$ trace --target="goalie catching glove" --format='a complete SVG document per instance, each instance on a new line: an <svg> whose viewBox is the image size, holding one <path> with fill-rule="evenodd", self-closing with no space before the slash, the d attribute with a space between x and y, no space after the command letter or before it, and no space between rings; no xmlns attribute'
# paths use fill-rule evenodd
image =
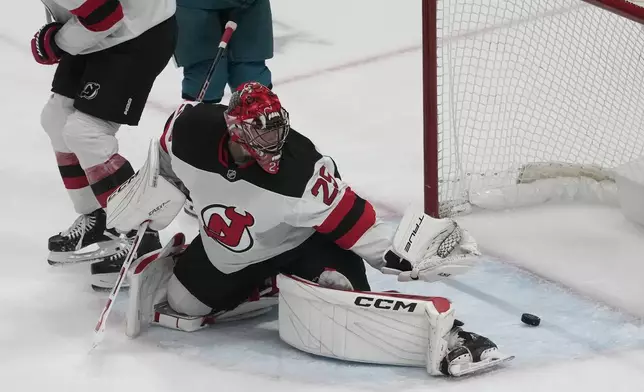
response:
<svg viewBox="0 0 644 392"><path fill-rule="evenodd" d="M148 153L148 157L143 167L112 193L108 199L106 208L107 220L106 224L109 229L113 227L122 232L128 232L139 227L144 221L150 221L149 228L155 230L161 230L168 226L184 206L186 196L176 187L160 174L159 150L158 141L152 139Z"/></svg>
<svg viewBox="0 0 644 392"><path fill-rule="evenodd" d="M465 230L461 229L453 219L436 219L424 214L408 209L403 217L393 238L392 243L383 256L385 264L381 271L386 274L397 274L399 281L421 280L431 282L456 274L466 273L480 255L477 244L472 236Z"/></svg>

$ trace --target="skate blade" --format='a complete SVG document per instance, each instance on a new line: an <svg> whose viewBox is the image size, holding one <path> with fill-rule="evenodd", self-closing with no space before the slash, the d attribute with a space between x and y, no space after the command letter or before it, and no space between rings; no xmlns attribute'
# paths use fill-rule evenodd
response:
<svg viewBox="0 0 644 392"><path fill-rule="evenodd" d="M119 272L113 272L115 273L95 274L91 275L91 279L92 281L91 286L94 291L100 292L109 291L113 288L117 281L119 276ZM126 279L121 286L121 290L129 288L129 283L126 276Z"/></svg>
<svg viewBox="0 0 644 392"><path fill-rule="evenodd" d="M110 241L104 241L99 243L91 244L77 251L61 252L50 252L48 258L48 263L51 265L65 265L89 262L95 262L100 261L117 253L125 246L122 240L112 240Z"/></svg>
<svg viewBox="0 0 644 392"><path fill-rule="evenodd" d="M92 284L91 287L93 290L93 291L101 293L109 293L112 289L112 287L102 287ZM121 288L120 290L123 291L128 291L130 287L124 284Z"/></svg>
<svg viewBox="0 0 644 392"><path fill-rule="evenodd" d="M499 366L512 360L516 357L514 356L506 356L502 354L495 358L491 358L477 362L473 363L464 363L451 365L449 368L449 372L452 376L459 377L474 373L486 371Z"/></svg>

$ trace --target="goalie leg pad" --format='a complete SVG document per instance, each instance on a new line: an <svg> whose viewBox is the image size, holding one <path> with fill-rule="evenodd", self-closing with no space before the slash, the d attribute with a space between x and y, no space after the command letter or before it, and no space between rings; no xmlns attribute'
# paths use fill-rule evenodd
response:
<svg viewBox="0 0 644 392"><path fill-rule="evenodd" d="M196 298L188 290L178 279L176 275L172 275L168 283L168 303L171 309L172 309L177 313L195 317L209 315L213 309Z"/></svg>
<svg viewBox="0 0 644 392"><path fill-rule="evenodd" d="M180 211L186 201L186 196L168 180L161 175L160 168L160 155L157 141L152 140L149 147L147 160L142 168L121 185L108 197L106 210L107 218L106 224L109 229L113 227L122 232L127 232L137 227L146 220L150 221L149 229L161 230L168 226Z"/></svg>
<svg viewBox="0 0 644 392"><path fill-rule="evenodd" d="M279 330L281 339L294 347L312 354L352 361L392 365L427 367L431 374L440 374L440 362L447 352L446 336L454 322L453 310L448 300L440 297L425 297L391 293L360 292L329 289L293 276L280 275L278 281L280 289Z"/></svg>
<svg viewBox="0 0 644 392"><path fill-rule="evenodd" d="M126 335L130 337L136 337L152 322L154 305L165 300L168 281L172 275L174 264L174 255L178 254L185 249L185 237L182 233L178 233L160 250L146 254L134 262L133 266L128 273L130 284L130 293L126 318Z"/></svg>
<svg viewBox="0 0 644 392"><path fill-rule="evenodd" d="M447 299L440 297L427 297L385 292L381 293L339 290L322 287L314 283L292 276L280 275L278 280L280 289L279 320L279 330L281 339L296 348L309 353L344 360L369 363L425 367L430 375L439 376L444 375L459 376L496 366L512 358L499 353L495 346L489 339L460 329L460 321L455 327L454 310Z"/></svg>
<svg viewBox="0 0 644 392"><path fill-rule="evenodd" d="M275 279L271 279L266 286L251 295L248 300L231 310L218 311L210 313L212 309L198 300L173 276L170 280L168 291L168 301L158 304L155 309L153 322L164 327L187 332L193 332L221 322L236 321L259 316L268 312L278 304L277 287L275 283ZM179 308L187 313L178 312Z"/></svg>

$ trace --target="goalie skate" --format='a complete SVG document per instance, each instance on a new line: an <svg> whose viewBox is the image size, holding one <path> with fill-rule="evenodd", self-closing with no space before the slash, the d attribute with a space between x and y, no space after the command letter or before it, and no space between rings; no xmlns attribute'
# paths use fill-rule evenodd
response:
<svg viewBox="0 0 644 392"><path fill-rule="evenodd" d="M514 359L514 356L510 356L497 352L494 357L487 358L478 362L460 363L454 364L449 366L449 371L451 376L459 377L474 373L483 372L499 366Z"/></svg>
<svg viewBox="0 0 644 392"><path fill-rule="evenodd" d="M515 358L513 356L509 356L500 352L495 344L489 339L474 333L461 330L462 322L455 320L453 329L448 333L447 339L449 342L449 350L446 356L441 362L441 372L446 375L458 377L474 373L482 372L496 367Z"/></svg>

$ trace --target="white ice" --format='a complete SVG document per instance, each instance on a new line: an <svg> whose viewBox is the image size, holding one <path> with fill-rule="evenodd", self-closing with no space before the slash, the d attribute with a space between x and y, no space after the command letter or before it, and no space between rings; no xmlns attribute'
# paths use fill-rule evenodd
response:
<svg viewBox="0 0 644 392"><path fill-rule="evenodd" d="M472 330L491 336L502 348L518 357L502 370L461 380L430 378L423 370L347 364L298 353L278 340L274 313L245 323L230 324L189 335L156 328L138 339L130 340L123 335L123 302L128 295L121 294L108 324L106 340L100 348L89 355L94 325L108 295L90 290L88 265L52 269L46 262L46 239L72 222L75 216L60 180L49 143L39 124L39 112L47 99L53 68L36 65L29 52L30 35L43 23L44 13L39 1L21 1L14 4L0 26L0 83L3 99L0 112L4 125L0 154L0 244L4 250L0 281L0 378L4 390L101 391L301 391L412 390L471 391L640 391L644 382L644 291L643 278L644 230L628 222L618 210L610 207L557 205L503 212L477 213L460 219L474 234L489 257L470 273L447 283L401 285L376 273L370 274L376 288L447 296L453 300L458 314ZM270 64L274 74L275 89L290 112L294 127L314 140L322 151L332 155L354 188L394 216L409 203L422 203L422 143L420 2L383 0L328 0L324 2L273 0L278 52ZM155 86L140 126L119 131L122 152L136 168L143 163L148 140L159 135L165 119L179 102L180 72L170 64ZM177 229L193 236L197 225L183 213L163 235L165 239ZM542 316L543 325L535 329L519 323L521 312L532 312Z"/></svg>

